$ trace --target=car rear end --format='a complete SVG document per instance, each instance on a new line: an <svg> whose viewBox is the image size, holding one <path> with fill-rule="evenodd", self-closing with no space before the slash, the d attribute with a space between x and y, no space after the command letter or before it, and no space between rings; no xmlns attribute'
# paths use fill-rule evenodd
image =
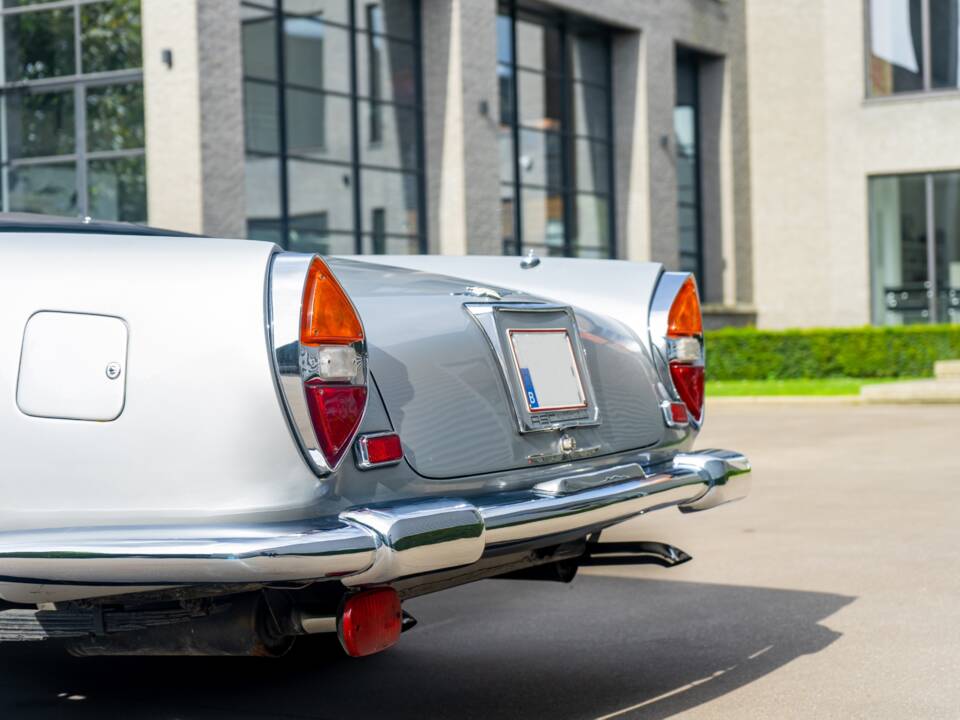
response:
<svg viewBox="0 0 960 720"><path fill-rule="evenodd" d="M749 465L744 456L728 451L692 451L693 440L704 418L704 348L697 292L692 276L641 264L610 264L610 275L635 271L635 286L576 288L577 305L564 301L564 264L552 282L547 260L536 279L515 278L509 290L495 283L512 258L466 279L380 262L328 258L276 251L262 256L252 243L245 251L250 270L263 257L261 350L265 371L250 359L249 372L216 397L237 435L230 439L240 460L265 426L274 437L277 421L286 425L286 440L272 440L270 451L284 458L277 493L258 511L237 513L228 496L199 513L170 511L173 520L151 521L132 506L124 523L122 507L108 520L50 523L0 531L1 596L14 603L90 601L111 613L138 612L143 602L205 603L189 633L206 626L210 648L222 647L225 617L239 615L257 638L246 654L279 653L289 636L336 631L349 654L365 654L387 647L405 626L400 600L484 577L552 574L567 580L580 564L604 562L600 530L636 515L670 506L693 512L740 498L748 491ZM141 629L140 647L155 651L184 650L181 615L172 614L156 629ZM171 496L168 506L189 505L216 487L228 495L234 460L224 456L224 467L205 466L196 478L208 491ZM219 338L222 348L193 348L198 370L217 383L215 356L230 364L230 344L252 342L246 330L243 337ZM279 415L245 416L244 395L252 382L272 384ZM77 645L82 655L132 651L137 635L124 634L122 642L107 634ZM675 549L650 543L616 552L621 559L642 557L670 565L682 559ZM181 420L198 441L218 430ZM609 315L613 296L630 310L619 317ZM132 345L142 328L128 319ZM373 637L358 628L382 628Z"/></svg>

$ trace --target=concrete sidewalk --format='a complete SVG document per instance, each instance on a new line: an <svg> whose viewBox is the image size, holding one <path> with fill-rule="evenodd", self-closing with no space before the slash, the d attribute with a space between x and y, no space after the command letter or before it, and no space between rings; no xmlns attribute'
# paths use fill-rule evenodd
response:
<svg viewBox="0 0 960 720"><path fill-rule="evenodd" d="M938 361L934 366L934 378L929 379L871 385L861 387L860 399L868 403L921 403L925 404L960 403L960 360Z"/></svg>

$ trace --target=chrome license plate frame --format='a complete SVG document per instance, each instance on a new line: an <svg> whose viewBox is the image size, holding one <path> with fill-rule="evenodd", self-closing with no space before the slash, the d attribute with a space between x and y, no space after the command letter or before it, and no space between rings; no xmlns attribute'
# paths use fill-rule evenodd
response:
<svg viewBox="0 0 960 720"><path fill-rule="evenodd" d="M563 430L568 428L599 425L600 415L589 372L586 354L571 307L546 303L467 303L463 305L483 331L500 366L501 375L520 433ZM582 401L571 406L531 407L512 336L539 332L564 333L569 347L569 361L576 373Z"/></svg>

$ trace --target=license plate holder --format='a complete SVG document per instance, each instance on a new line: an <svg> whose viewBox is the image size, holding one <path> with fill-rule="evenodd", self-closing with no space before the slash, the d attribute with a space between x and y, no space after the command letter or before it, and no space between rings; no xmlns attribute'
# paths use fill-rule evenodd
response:
<svg viewBox="0 0 960 720"><path fill-rule="evenodd" d="M570 307L544 303L465 304L488 339L498 362L520 433L555 430L600 424L600 416L588 370L586 355L573 312Z"/></svg>

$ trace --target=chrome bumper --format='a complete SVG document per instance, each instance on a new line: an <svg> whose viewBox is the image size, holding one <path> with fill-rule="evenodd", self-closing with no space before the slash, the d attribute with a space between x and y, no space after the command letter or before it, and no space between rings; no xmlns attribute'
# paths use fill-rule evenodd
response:
<svg viewBox="0 0 960 720"><path fill-rule="evenodd" d="M391 507L366 507L347 510L337 518L265 525L192 527L188 526L85 528L0 533L0 583L98 586L173 586L197 584L267 583L336 578L351 586L386 582L403 577L474 563L487 553L521 544L550 545L552 539L585 534L652 510L675 506L686 512L703 510L744 497L750 489L750 465L745 457L736 453L715 450L676 455L670 465L644 469L638 464L621 465L602 472L561 478L528 491L505 493L480 498L413 501Z"/></svg>

